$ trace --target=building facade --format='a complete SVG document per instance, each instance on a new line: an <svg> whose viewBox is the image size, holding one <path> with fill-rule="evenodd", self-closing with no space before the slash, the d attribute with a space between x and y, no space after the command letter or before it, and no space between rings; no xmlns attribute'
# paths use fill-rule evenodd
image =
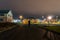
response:
<svg viewBox="0 0 60 40"><path fill-rule="evenodd" d="M12 22L13 18L13 15L11 10L0 10L0 22Z"/></svg>

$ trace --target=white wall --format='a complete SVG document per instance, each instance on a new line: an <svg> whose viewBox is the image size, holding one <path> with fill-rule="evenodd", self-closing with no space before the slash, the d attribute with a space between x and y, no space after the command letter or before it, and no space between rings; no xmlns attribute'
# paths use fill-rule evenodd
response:
<svg viewBox="0 0 60 40"><path fill-rule="evenodd" d="M13 18L13 15L11 10L10 10L7 15L7 20L8 22L12 22Z"/></svg>

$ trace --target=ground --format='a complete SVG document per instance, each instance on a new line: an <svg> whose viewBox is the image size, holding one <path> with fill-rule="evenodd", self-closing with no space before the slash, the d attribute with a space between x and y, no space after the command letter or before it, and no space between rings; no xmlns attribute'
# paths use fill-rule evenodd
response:
<svg viewBox="0 0 60 40"><path fill-rule="evenodd" d="M15 25L17 26L13 28L5 31L4 32L0 32L0 40L59 40L60 36L60 35L58 35L56 34L54 38L53 34L54 35L52 32L48 31L48 34L47 34L50 39L46 38L46 34L44 38L44 34L46 33L46 30L39 28L38 28L34 26L33 27L27 26L23 26L19 25L21 26L17 25ZM50 34L51 32L51 36L50 38ZM56 38L55 39L55 37L56 37Z"/></svg>

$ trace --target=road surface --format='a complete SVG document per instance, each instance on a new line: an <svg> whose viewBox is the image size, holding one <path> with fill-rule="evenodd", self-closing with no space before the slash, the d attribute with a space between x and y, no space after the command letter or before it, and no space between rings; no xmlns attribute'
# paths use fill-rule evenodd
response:
<svg viewBox="0 0 60 40"><path fill-rule="evenodd" d="M16 27L12 29L4 32L0 33L0 40L47 40L47 39L42 38L45 32L46 32L46 31L39 28L32 27L32 28ZM49 40L49 39L48 40Z"/></svg>

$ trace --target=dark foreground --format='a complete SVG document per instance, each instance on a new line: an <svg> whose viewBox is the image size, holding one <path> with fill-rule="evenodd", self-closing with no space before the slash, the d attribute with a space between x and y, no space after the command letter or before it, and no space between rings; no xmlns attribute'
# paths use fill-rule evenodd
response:
<svg viewBox="0 0 60 40"><path fill-rule="evenodd" d="M47 30L40 29L42 28L30 27L32 28L19 27L18 26L10 30L5 31L1 33L0 34L0 40L56 40L60 40L60 35L55 34L57 35L55 37L57 38L55 39L53 35L54 35L54 34L50 32L48 32L48 37L50 38L46 38L46 36L44 36L44 35L46 31ZM51 33L51 35L49 34Z"/></svg>

